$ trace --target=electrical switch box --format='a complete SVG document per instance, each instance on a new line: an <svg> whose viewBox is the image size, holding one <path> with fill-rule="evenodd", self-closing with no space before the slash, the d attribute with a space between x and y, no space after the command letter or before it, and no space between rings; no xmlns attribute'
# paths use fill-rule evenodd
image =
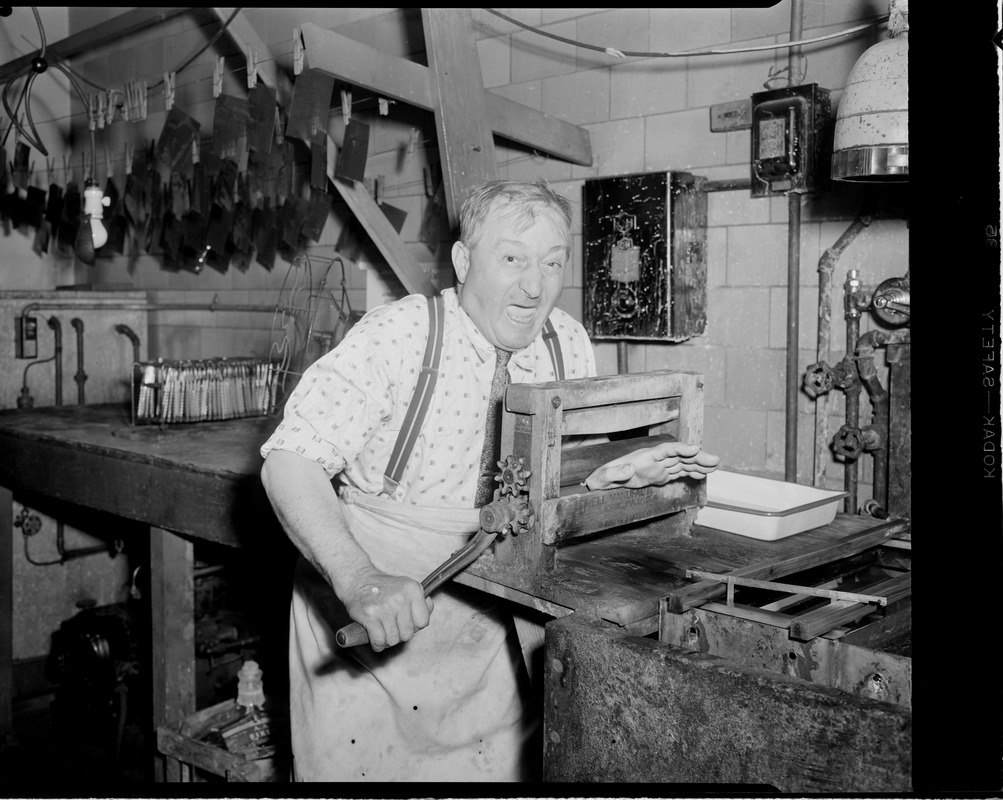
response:
<svg viewBox="0 0 1003 800"><path fill-rule="evenodd" d="M792 192L811 192L818 189L826 171L818 168L824 161L822 155L831 108L829 91L813 83L799 86L752 94L751 179L753 198Z"/></svg>
<svg viewBox="0 0 1003 800"><path fill-rule="evenodd" d="M585 292L584 327L593 339L615 339L680 341L703 333L706 326L706 195L702 187L707 179L682 172L654 172L586 180L583 189L584 265Z"/></svg>
<svg viewBox="0 0 1003 800"><path fill-rule="evenodd" d="M19 359L34 359L38 357L38 339L37 318L30 316L17 316L14 318L15 324L15 357Z"/></svg>

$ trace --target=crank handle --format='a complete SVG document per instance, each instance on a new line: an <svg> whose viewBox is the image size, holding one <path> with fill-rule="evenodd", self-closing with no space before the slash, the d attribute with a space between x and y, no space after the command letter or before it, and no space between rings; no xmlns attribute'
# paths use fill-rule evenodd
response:
<svg viewBox="0 0 1003 800"><path fill-rule="evenodd" d="M345 648L358 646L369 642L368 634L364 626L356 622L352 622L339 630L336 634L335 638L339 647Z"/></svg>

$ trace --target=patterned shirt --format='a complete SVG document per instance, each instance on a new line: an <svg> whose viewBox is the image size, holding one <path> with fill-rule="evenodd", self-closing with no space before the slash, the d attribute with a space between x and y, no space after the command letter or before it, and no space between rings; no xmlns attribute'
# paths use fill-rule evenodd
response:
<svg viewBox="0 0 1003 800"><path fill-rule="evenodd" d="M412 295L372 310L352 328L339 345L308 368L287 401L282 421L260 451L263 457L272 450L288 450L321 464L330 478L341 472L344 482L372 495L383 491L383 475L417 383L429 330L427 299L421 295ZM424 424L393 499L413 505L472 508L484 435L484 419L495 366L495 350L460 306L455 289L444 290L444 337L437 385ZM584 327L565 312L555 308L550 317L560 339L566 379L595 376L596 370L593 349ZM542 333L527 347L513 354L508 367L512 382L543 382L557 379Z"/></svg>

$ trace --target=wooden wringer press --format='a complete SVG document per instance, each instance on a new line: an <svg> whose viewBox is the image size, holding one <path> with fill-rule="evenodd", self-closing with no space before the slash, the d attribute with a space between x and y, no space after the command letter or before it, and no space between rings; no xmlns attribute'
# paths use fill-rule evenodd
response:
<svg viewBox="0 0 1003 800"><path fill-rule="evenodd" d="M506 388L500 448L503 458L496 501L481 515L484 526L497 527L490 508L511 499L512 507L525 503L524 530L506 531L459 579L473 574L511 590L511 598L561 617L569 611L583 612L592 619L604 619L644 636L658 630L658 609L649 600L661 591L660 567L668 566L659 555L667 541L688 535L698 507L706 501L706 487L703 481L677 480L663 486L636 490L621 488L592 493L580 484L595 468L629 451L670 439L699 442L702 438L702 375L665 371L644 374L589 378L534 384L514 384ZM661 517L658 528L635 530L636 523ZM583 443L607 433L611 440L598 444ZM499 516L503 523L516 514Z"/></svg>

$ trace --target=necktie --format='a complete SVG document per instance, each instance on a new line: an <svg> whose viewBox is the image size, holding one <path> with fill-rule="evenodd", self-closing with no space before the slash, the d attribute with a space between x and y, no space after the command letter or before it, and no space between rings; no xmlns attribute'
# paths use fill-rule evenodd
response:
<svg viewBox="0 0 1003 800"><path fill-rule="evenodd" d="M499 450L501 410L501 403L505 388L510 381L507 366L512 354L511 351L496 349L496 365L489 396L485 427L484 445L481 456L477 491L475 499L475 506L480 507L492 501L496 482L494 478L497 471L497 463L500 457Z"/></svg>

